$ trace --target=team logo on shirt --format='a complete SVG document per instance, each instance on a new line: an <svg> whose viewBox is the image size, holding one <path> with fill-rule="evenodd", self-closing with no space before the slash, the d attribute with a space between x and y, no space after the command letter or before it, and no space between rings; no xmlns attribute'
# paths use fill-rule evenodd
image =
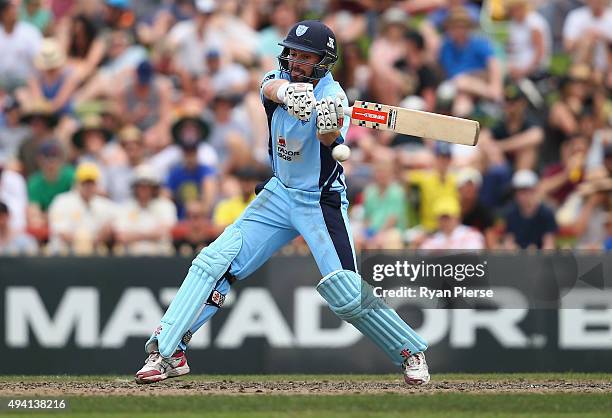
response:
<svg viewBox="0 0 612 418"><path fill-rule="evenodd" d="M299 160L301 157L299 150L293 150L289 149L287 142L289 142L282 136L278 136L276 150L279 157L284 160L290 162Z"/></svg>

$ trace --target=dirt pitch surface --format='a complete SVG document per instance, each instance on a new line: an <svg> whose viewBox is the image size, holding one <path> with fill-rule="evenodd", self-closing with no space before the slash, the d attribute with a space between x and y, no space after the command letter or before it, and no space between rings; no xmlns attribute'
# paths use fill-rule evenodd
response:
<svg viewBox="0 0 612 418"><path fill-rule="evenodd" d="M441 393L583 393L612 394L612 379L608 377L592 377L508 375L500 375L488 377L484 375L451 375L435 376L430 384L422 387L407 387L399 376L321 376L297 376L242 376L234 378L230 376L215 377L199 376L188 376L148 385L138 385L126 377L84 377L56 376L24 377L14 376L7 378L0 377L0 397L19 396L107 396L120 395L141 396L214 394L221 395L267 394L290 395L335 395L362 394L403 393L436 394Z"/></svg>

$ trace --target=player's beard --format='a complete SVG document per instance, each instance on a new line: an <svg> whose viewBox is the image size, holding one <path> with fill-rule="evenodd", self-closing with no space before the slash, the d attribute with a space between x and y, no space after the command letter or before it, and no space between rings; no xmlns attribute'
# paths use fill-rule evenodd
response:
<svg viewBox="0 0 612 418"><path fill-rule="evenodd" d="M305 76L306 76L305 72L304 72L300 70L292 70L291 73L291 77L292 81L297 82L304 82L305 80Z"/></svg>

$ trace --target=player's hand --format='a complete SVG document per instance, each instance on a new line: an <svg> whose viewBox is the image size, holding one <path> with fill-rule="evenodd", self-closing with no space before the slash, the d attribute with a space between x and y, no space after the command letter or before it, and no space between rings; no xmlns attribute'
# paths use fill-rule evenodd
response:
<svg viewBox="0 0 612 418"><path fill-rule="evenodd" d="M316 100L313 91L313 85L308 83L289 83L279 88L278 96L286 106L289 114L300 120L305 121L309 120L315 105Z"/></svg>
<svg viewBox="0 0 612 418"><path fill-rule="evenodd" d="M324 134L337 131L342 127L344 115L344 107L341 101L345 99L344 93L338 93L335 98L327 96L321 100L316 102L317 118L317 132L320 134Z"/></svg>

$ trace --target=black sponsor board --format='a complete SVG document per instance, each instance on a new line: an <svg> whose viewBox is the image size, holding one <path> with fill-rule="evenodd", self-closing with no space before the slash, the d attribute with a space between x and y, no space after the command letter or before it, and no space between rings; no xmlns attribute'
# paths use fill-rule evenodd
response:
<svg viewBox="0 0 612 418"><path fill-rule="evenodd" d="M432 372L612 371L612 261L610 255L566 254L556 261L547 255L526 253L520 255L486 254L488 282L493 289L504 285L506 294L523 301L505 309L470 304L450 305L442 297L434 308L407 298L386 298L412 326L423 333L430 343L427 359ZM134 373L144 360L143 344L153 330L187 271L191 260L182 258L0 258L0 351L6 360L0 366L0 374L83 374ZM383 373L397 370L377 348L348 325L335 318L315 291L320 274L312 258L276 256L249 278L235 284L221 311L192 338L188 355L190 365L194 373ZM524 287L526 281L540 280L551 285L536 286L537 294L530 294L534 288ZM391 261L397 254L377 254L379 263ZM366 277L369 254L362 254L362 269ZM403 258L419 264L423 257L413 254ZM543 305L534 304L532 300L545 300Z"/></svg>

